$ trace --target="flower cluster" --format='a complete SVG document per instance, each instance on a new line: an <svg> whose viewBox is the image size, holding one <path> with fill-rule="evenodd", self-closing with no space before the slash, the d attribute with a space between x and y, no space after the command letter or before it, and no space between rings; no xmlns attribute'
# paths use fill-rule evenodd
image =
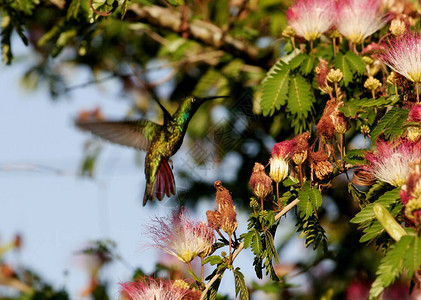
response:
<svg viewBox="0 0 421 300"><path fill-rule="evenodd" d="M344 36L350 41L355 44L360 44L368 37L385 25L389 17L381 14L380 9L380 0L341 0L337 1L331 0L297 0L293 6L287 12L287 17L289 25L294 29L297 35L303 37L309 41L313 41L318 38L324 33L334 27Z"/></svg>
<svg viewBox="0 0 421 300"><path fill-rule="evenodd" d="M333 24L335 16L335 1L331 0L298 0L294 6L290 7L287 13L288 24L295 30L296 34L303 37L309 41L313 41L319 37L330 28Z"/></svg>
<svg viewBox="0 0 421 300"><path fill-rule="evenodd" d="M149 277L143 277L133 282L129 282L121 284L122 288L122 295L130 300L194 300L200 298L200 292L196 290L191 290L186 282L179 280L174 281L163 279L156 279Z"/></svg>
<svg viewBox="0 0 421 300"><path fill-rule="evenodd" d="M405 213L406 217L412 221L416 226L420 225L421 221L421 160L417 160L410 164L411 168L410 173L406 182L402 187L400 194L401 199L405 207Z"/></svg>
<svg viewBox="0 0 421 300"><path fill-rule="evenodd" d="M186 263L190 263L196 256L207 256L211 252L213 243L215 242L215 237L213 228L207 226L205 222L200 222L189 219L183 211L180 213L174 212L171 217L165 218L157 218L153 220L153 224L149 226L149 233L153 241L153 246L158 248L167 253L176 257L180 260Z"/></svg>
<svg viewBox="0 0 421 300"><path fill-rule="evenodd" d="M410 169L409 164L417 159L421 159L421 142L415 143L405 140L401 140L397 142L387 142L380 139L377 143L377 148L375 152L371 153L367 152L365 156L368 162L368 164L363 168L370 173L375 178L379 180L390 184L397 187L404 185L408 177Z"/></svg>
<svg viewBox="0 0 421 300"><path fill-rule="evenodd" d="M385 16L380 14L380 0L342 0L338 1L337 12L337 18L335 24L338 31L350 41L355 44L361 44L364 40L366 38L374 33L384 26L389 19Z"/></svg>

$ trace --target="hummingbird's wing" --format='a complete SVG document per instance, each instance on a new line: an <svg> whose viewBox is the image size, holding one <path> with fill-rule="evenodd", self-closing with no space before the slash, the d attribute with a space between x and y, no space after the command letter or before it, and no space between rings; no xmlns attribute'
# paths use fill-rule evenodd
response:
<svg viewBox="0 0 421 300"><path fill-rule="evenodd" d="M154 133L158 132L162 126L153 122L146 120L115 121L89 121L77 120L76 125L80 128L91 132L96 135L115 143L143 150L147 150L154 135Z"/></svg>

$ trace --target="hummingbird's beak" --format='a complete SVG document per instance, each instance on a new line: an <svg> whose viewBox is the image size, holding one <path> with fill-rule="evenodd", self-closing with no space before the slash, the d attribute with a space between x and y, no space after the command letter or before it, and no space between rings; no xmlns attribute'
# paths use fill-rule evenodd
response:
<svg viewBox="0 0 421 300"><path fill-rule="evenodd" d="M206 101L211 100L222 98L230 98L230 96L213 96L209 97L202 98L201 97L202 101Z"/></svg>

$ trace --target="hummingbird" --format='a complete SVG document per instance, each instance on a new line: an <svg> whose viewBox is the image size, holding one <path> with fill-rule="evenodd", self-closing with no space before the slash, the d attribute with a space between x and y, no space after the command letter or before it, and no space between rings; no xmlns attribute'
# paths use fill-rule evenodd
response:
<svg viewBox="0 0 421 300"><path fill-rule="evenodd" d="M169 197L176 194L175 182L173 173L169 163L171 163L170 159L178 150L182 144L189 123L195 113L202 104L207 101L220 98L228 98L228 96L217 96L202 98L191 96L184 99L181 104L172 116L158 100L157 102L163 112L163 124L161 125L151 121L142 119L138 120L109 121L95 120L89 120L85 118L79 118L76 122L76 126L83 130L89 131L94 134L111 142L127 146L146 151L145 164L145 168L146 186L143 201L143 206L145 206L148 200L163 199L165 194Z"/></svg>

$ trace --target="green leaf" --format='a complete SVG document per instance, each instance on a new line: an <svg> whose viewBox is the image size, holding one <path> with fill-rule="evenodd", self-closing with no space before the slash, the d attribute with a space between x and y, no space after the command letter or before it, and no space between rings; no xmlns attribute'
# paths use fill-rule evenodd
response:
<svg viewBox="0 0 421 300"><path fill-rule="evenodd" d="M124 0L122 5L121 8L121 20L123 20L126 14L128 8L129 0Z"/></svg>
<svg viewBox="0 0 421 300"><path fill-rule="evenodd" d="M262 254L263 248L262 242L261 240L261 236L258 234L254 234L252 240L251 248L253 252L256 256L260 256Z"/></svg>
<svg viewBox="0 0 421 300"><path fill-rule="evenodd" d="M1 33L1 42L2 58L3 62L4 62L8 65L12 62L13 56L11 49L11 36L13 31L13 27L9 16L4 16L2 22L3 27Z"/></svg>
<svg viewBox="0 0 421 300"><path fill-rule="evenodd" d="M299 191L298 197L300 201L299 200L298 205L300 213L300 217L304 220L308 219L308 218L314 214L314 208L311 200L310 199L310 195L309 190L310 192L310 187L308 181L306 181L301 191Z"/></svg>
<svg viewBox="0 0 421 300"><path fill-rule="evenodd" d="M280 264L279 258L275 247L274 244L274 240L272 234L268 231L266 231L265 234L265 242L267 251L270 250L270 260L273 257L276 264Z"/></svg>
<svg viewBox="0 0 421 300"><path fill-rule="evenodd" d="M404 266L405 268L408 272L408 277L412 277L414 273L415 272L419 270L421 265L421 238L418 237L420 236L414 236L406 252L405 253Z"/></svg>
<svg viewBox="0 0 421 300"><path fill-rule="evenodd" d="M215 265L220 263L222 262L222 258L220 256L216 255L211 255L213 256L209 256L204 259L203 264L205 264L209 262L211 265Z"/></svg>
<svg viewBox="0 0 421 300"><path fill-rule="evenodd" d="M375 201L382 195L387 191L394 189L394 187L387 183L386 182L378 181L373 185L367 193L366 198L368 202L373 202Z"/></svg>
<svg viewBox="0 0 421 300"><path fill-rule="evenodd" d="M376 142L378 137L383 133L387 139L395 138L401 135L403 131L403 122L407 119L409 112L407 109L398 108L394 107L386 113L380 120L378 124L371 134L372 143Z"/></svg>
<svg viewBox="0 0 421 300"><path fill-rule="evenodd" d="M370 292L370 299L378 297L385 287L389 286L401 273L403 269L404 258L408 250L408 246L413 242L414 238L413 236L404 236L398 242L391 246L389 251L381 261L378 269L376 273L377 277L372 286Z"/></svg>
<svg viewBox="0 0 421 300"><path fill-rule="evenodd" d="M221 280L220 276L212 285L211 287L206 294L204 298L204 300L216 300L217 298L217 293Z"/></svg>
<svg viewBox="0 0 421 300"><path fill-rule="evenodd" d="M275 69L274 73L270 77L265 80L262 86L262 93L261 106L264 116L273 115L275 111L279 110L281 106L285 104L288 94L288 87L290 79L289 75L290 69L286 67L278 69Z"/></svg>
<svg viewBox="0 0 421 300"><path fill-rule="evenodd" d="M367 222L372 221L375 217L373 209L374 204L379 203L383 205L387 208L394 204L401 199L399 195L400 189L397 188L392 190L385 193L381 196L378 199L375 203L370 203L359 212L350 222L355 224Z"/></svg>
<svg viewBox="0 0 421 300"><path fill-rule="evenodd" d="M306 54L302 53L298 55L291 60L288 65L291 70L293 70L300 66L305 60L309 58L310 57Z"/></svg>
<svg viewBox="0 0 421 300"><path fill-rule="evenodd" d="M305 246L308 247L312 244L314 249L319 248L317 247L322 246L323 250L327 253L327 239L324 228L320 225L317 216L313 215L306 220L299 220L297 227L297 232L301 232L298 238L306 237L305 242Z"/></svg>
<svg viewBox="0 0 421 300"><path fill-rule="evenodd" d="M313 208L315 210L316 210L321 206L322 202L322 195L319 189L315 186L316 187L311 188L309 192L309 195L312 202Z"/></svg>
<svg viewBox="0 0 421 300"><path fill-rule="evenodd" d="M346 153L346 158L345 156L344 161L350 164L355 165L360 165L365 164L366 160L365 159L364 151L361 149L351 149L353 150L348 150Z"/></svg>
<svg viewBox="0 0 421 300"><path fill-rule="evenodd" d="M253 229L245 234L244 235L243 237L244 247L245 248L247 249L251 244L252 240L254 236L254 235L258 234L257 230L253 228Z"/></svg>
<svg viewBox="0 0 421 300"><path fill-rule="evenodd" d="M313 68L315 60L315 56L311 55L307 57L301 65L300 68L300 73L304 75L307 75L313 71Z"/></svg>
<svg viewBox="0 0 421 300"><path fill-rule="evenodd" d="M342 71L343 75L343 81L345 86L349 86L348 85L352 80L352 73L346 58L343 54L340 53L336 55L335 60L335 67L340 69Z"/></svg>
<svg viewBox="0 0 421 300"><path fill-rule="evenodd" d="M349 118L354 117L355 117L359 109L359 107L354 103L350 102L346 102L344 106L340 106L339 109L345 116Z"/></svg>
<svg viewBox="0 0 421 300"><path fill-rule="evenodd" d="M349 65L350 66L353 73L357 73L360 75L364 74L366 69L365 66L364 62L360 56L351 51L347 51L347 52L345 55L346 60Z"/></svg>
<svg viewBox="0 0 421 300"><path fill-rule="evenodd" d="M81 0L72 0L67 11L67 17L66 15L67 20L70 20L72 18L76 19L78 14L81 3Z"/></svg>
<svg viewBox="0 0 421 300"><path fill-rule="evenodd" d="M308 114L312 110L313 106L312 102L314 101L312 92L311 91L311 87L309 83L305 79L305 78L300 75L295 76L291 77L289 89L288 105L287 106L289 111L293 114L299 116L297 117L302 117L307 118Z"/></svg>
<svg viewBox="0 0 421 300"><path fill-rule="evenodd" d="M249 295L247 287L245 282L244 275L241 273L240 268L237 267L237 268L233 270L235 282L235 293L236 297L239 293L240 296L239 299L242 300L247 300L249 299Z"/></svg>

